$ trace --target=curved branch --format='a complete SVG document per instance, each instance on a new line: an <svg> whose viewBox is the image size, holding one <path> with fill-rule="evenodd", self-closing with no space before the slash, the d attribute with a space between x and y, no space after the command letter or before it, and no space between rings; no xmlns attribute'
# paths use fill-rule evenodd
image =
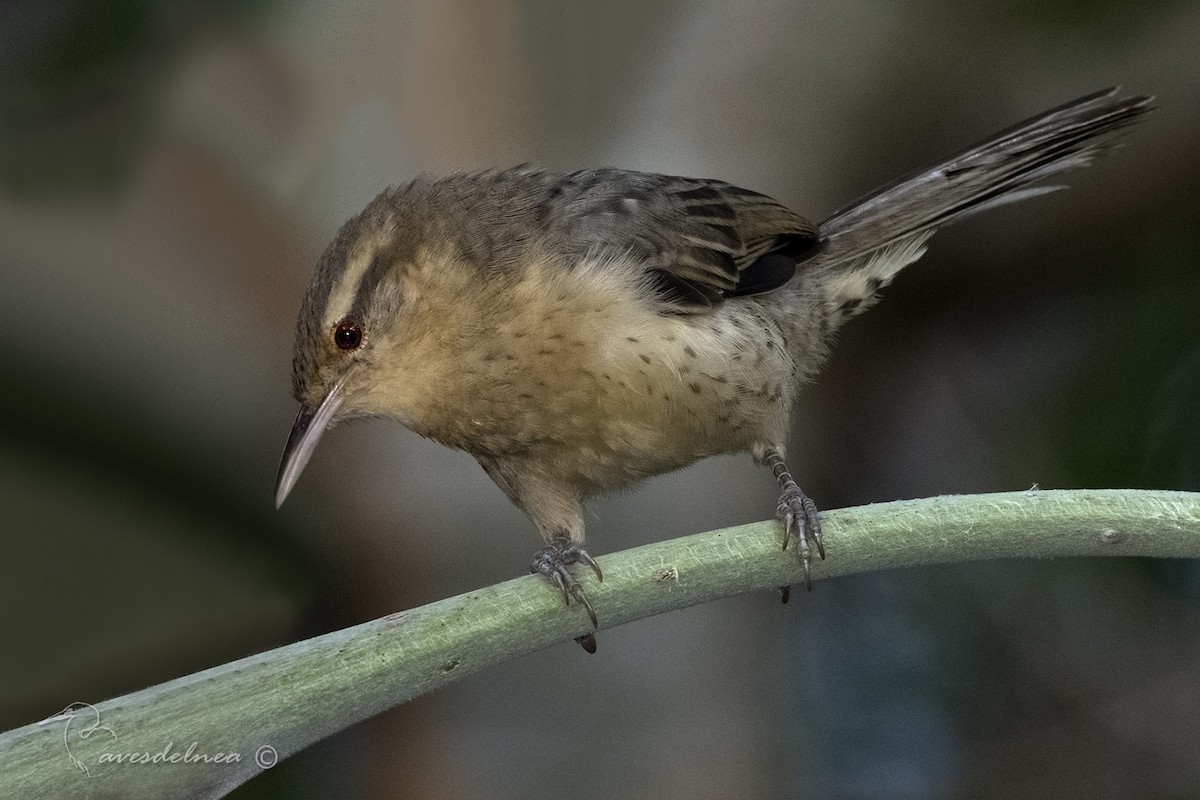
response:
<svg viewBox="0 0 1200 800"><path fill-rule="evenodd" d="M536 577L527 576L245 658L0 735L0 796L112 797L139 796L220 797L278 760L372 715L482 669L587 633L591 626L578 604L564 610L561 598ZM946 497L871 505L826 512L823 517L829 560L813 565L813 579L891 568L995 558L1097 555L1200 557L1200 493L1122 490L1035 491ZM582 578L603 628L740 593L769 589L802 580L796 552L781 550L777 523L762 522L680 538L603 556L604 583L584 572ZM90 727L104 735L80 735Z"/></svg>

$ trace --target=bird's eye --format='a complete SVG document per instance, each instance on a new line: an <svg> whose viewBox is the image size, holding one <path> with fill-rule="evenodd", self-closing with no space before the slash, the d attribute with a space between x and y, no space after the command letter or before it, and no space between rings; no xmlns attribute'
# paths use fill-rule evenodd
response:
<svg viewBox="0 0 1200 800"><path fill-rule="evenodd" d="M340 349L349 351L356 349L360 346L363 336L362 329L358 322L351 319L342 319L335 327L333 333L333 339L336 346Z"/></svg>

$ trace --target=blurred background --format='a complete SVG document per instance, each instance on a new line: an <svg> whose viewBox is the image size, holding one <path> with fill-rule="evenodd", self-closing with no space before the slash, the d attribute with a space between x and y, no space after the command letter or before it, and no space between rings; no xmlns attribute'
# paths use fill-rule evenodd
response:
<svg viewBox="0 0 1200 800"><path fill-rule="evenodd" d="M720 178L764 192L817 219L876 185L1050 106L1113 83L1158 96L1160 107L1113 156L1069 178L1072 190L990 212L938 234L927 257L900 276L877 308L848 326L823 376L803 395L791 445L793 471L822 508L950 493L1069 487L1200 488L1200 4L1186 0L821 2L786 0L635 2L266 2L11 0L0 6L0 311L5 382L0 413L0 730L40 720L73 701L97 701L282 644L521 575L538 543L532 528L472 461L381 420L343 426L326 437L285 508L273 510L275 467L295 410L289 375L294 316L313 264L341 223L384 188L419 174L529 162L563 170L605 165ZM1191 564L1112 559L998 562L882 573L824 582L783 607L773 592L730 599L603 632L594 658L568 642L411 702L304 751L235 792L237 798L659 798L1192 797L1200 795L1200 583ZM771 516L777 489L747 456L715 459L593 505L588 522L592 554Z"/></svg>

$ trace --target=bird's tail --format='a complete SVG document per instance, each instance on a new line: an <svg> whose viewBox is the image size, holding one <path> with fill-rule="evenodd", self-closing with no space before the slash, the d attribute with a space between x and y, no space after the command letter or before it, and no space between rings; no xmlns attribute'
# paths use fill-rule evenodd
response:
<svg viewBox="0 0 1200 800"><path fill-rule="evenodd" d="M957 154L881 188L829 216L820 224L821 246L810 267L833 277L829 301L848 313L859 310L904 266L922 255L927 240L937 228L977 212L1066 187L1033 185L1051 176L1088 165L1114 146L1111 135L1134 122L1153 108L1151 96L1117 97L1118 88L1111 88L1082 97L1012 126Z"/></svg>

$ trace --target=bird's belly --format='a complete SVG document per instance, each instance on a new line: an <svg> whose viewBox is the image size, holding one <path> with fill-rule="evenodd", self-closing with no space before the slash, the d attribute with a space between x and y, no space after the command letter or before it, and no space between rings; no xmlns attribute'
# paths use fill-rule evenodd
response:
<svg viewBox="0 0 1200 800"><path fill-rule="evenodd" d="M498 456L524 454L576 486L582 496L624 487L645 477L678 469L711 455L749 450L756 442L777 441L785 430L794 387L790 361L782 347L764 345L763 332L740 320L736 326L726 315L715 314L700 318L649 317L641 327L625 325L620 336L595 337L578 343L568 335L555 340L561 347L552 359L542 346L500 361L506 368L493 372L488 381L476 381L475 414L463 440L478 455Z"/></svg>

